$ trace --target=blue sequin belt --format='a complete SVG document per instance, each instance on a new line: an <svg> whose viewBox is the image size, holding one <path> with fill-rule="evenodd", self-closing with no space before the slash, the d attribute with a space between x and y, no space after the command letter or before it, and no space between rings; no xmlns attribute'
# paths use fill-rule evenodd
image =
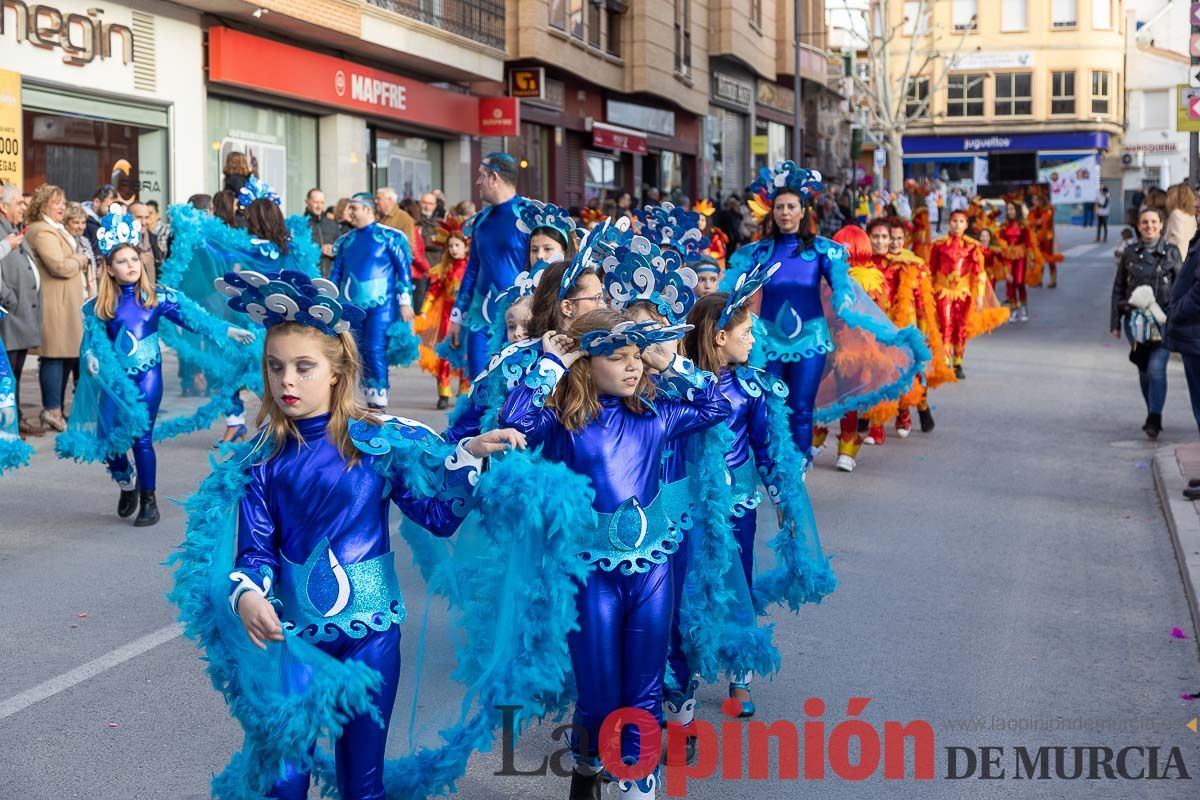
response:
<svg viewBox="0 0 1200 800"><path fill-rule="evenodd" d="M389 278L386 274L379 277L361 281L353 276L347 277L344 295L348 301L365 309L377 308L386 305L390 298L388 292Z"/></svg>
<svg viewBox="0 0 1200 800"><path fill-rule="evenodd" d="M370 560L342 566L329 546L326 538L316 545L305 564L299 565L282 556L281 576L274 590L281 607L280 617L286 630L298 632L299 637L316 642L332 641L342 634L358 639L373 631L383 631L404 621L406 614L394 565L394 554L390 552Z"/></svg>
<svg viewBox="0 0 1200 800"><path fill-rule="evenodd" d="M666 563L668 557L677 550L683 534L681 528L669 519L661 493L645 508L634 498L627 499L614 513L598 513L591 547L581 551L580 556L585 562L607 572L618 570L627 575L647 572L656 565Z"/></svg>
<svg viewBox="0 0 1200 800"><path fill-rule="evenodd" d="M118 360L128 376L135 376L144 372L161 362L161 353L158 334L152 333L139 340L130 333L126 332L124 336L119 337L115 344L118 356Z"/></svg>
<svg viewBox="0 0 1200 800"><path fill-rule="evenodd" d="M774 322L759 317L755 322L754 331L768 360L794 362L833 352L834 346L826 320L822 315L802 321L790 306L786 304Z"/></svg>

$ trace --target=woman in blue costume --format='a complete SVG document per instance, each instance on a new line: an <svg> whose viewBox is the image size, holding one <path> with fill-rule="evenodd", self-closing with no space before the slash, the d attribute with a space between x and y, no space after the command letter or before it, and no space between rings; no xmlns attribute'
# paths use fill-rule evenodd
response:
<svg viewBox="0 0 1200 800"><path fill-rule="evenodd" d="M106 264L99 277L98 295L83 306L84 332L80 356L89 380L81 381L68 429L55 440L58 455L88 461L103 460L111 476L121 489L117 512L122 519L138 512L134 526L147 526L157 524L155 427L163 392L159 330L162 319L207 337L211 345L233 359L237 347L254 341L254 334L216 319L170 287L154 286L142 268L137 246L141 230L132 216L108 214L102 221L97 239ZM126 452L132 447L133 463Z"/></svg>
<svg viewBox="0 0 1200 800"><path fill-rule="evenodd" d="M189 504L189 533L179 557L173 600L181 607L188 630L205 648L214 685L224 693L246 733L244 749L212 783L215 797L306 798L312 777L336 788L342 800L382 800L386 797L427 796L453 785L471 752L488 744L495 721L489 703L512 700L474 684L488 711L455 728L445 750L423 752L403 763L383 761L400 668L400 627L405 614L389 540L388 508L393 505L437 536L451 536L473 503L483 457L525 445L516 431L494 431L447 448L433 432L411 421L376 417L356 399L360 365L351 326L364 318L362 310L340 302L334 284L295 273L242 272L222 279L232 307L267 327L263 371L268 397L258 415L259 435L233 448ZM552 597L575 578L562 559L548 559L561 577ZM570 624L532 599L527 603L553 627ZM524 653L514 659L526 676L543 678ZM517 530L522 509L512 507L498 521ZM323 734L334 740L333 762L316 748ZM530 648L533 658L554 660L534 639ZM543 527L540 536L563 535ZM507 459L491 471L505 473ZM510 688L513 674L502 669Z"/></svg>
<svg viewBox="0 0 1200 800"><path fill-rule="evenodd" d="M470 395L459 400L450 418L450 427L446 433L448 440L475 434L493 422L507 394L522 380L541 356L541 337L549 330L563 331L578 317L604 306L603 289L600 276L600 262L613 249L617 229L604 223L587 233L578 251L570 262L560 262L519 273L513 287L497 296L495 304L498 309L506 309L523 296L530 296L530 319L527 329L528 338L509 343L493 356L485 370L474 378Z"/></svg>
<svg viewBox="0 0 1200 800"><path fill-rule="evenodd" d="M718 293L699 300L687 319L694 329L684 338L682 351L702 369L717 374L721 391L730 403L722 474L699 474L701 500L695 514L705 528L694 549L697 568L690 573L680 617L685 652L696 665L671 663L681 686L687 681L689 666L709 679L716 665L733 674L728 694L741 702L741 716L752 716L755 710L749 688L751 674L771 671L779 663L767 628L757 629L755 612L777 602L796 610L803 603L818 602L837 586L821 546L803 478L805 459L795 447L788 424L787 387L774 375L746 365L755 342L749 301L779 268L774 265L752 269L732 294ZM771 545L776 557L774 566L755 577L754 558L760 483L777 507L782 525ZM720 547L731 536L734 547Z"/></svg>
<svg viewBox="0 0 1200 800"><path fill-rule="evenodd" d="M758 265L780 262L781 268L762 292L756 351L765 361L765 367L787 385L792 429L797 448L811 459L813 423L841 418L848 411L862 409L903 395L930 356L919 332L914 327L898 330L849 276L845 249L831 240L815 235L815 214L810 210L823 188L819 174L785 160L772 169L764 167L751 187L751 209L768 215L762 239L738 249L730 259L723 287L730 291L741 275ZM829 376L826 386L821 387L827 359L849 330L858 347L866 348L859 359L845 359L843 373ZM831 297L823 297L823 284L827 285ZM861 374L855 372L856 365L862 365Z"/></svg>
<svg viewBox="0 0 1200 800"><path fill-rule="evenodd" d="M419 340L411 329L414 313L412 303L411 250L404 233L376 223L374 197L366 192L353 195L348 209L353 229L339 238L334 245L334 263L329 278L349 302L361 306L367 314L363 324L355 329L363 362L363 382L368 407L375 411L387 408L389 388L388 367L413 363L419 359Z"/></svg>
<svg viewBox="0 0 1200 800"><path fill-rule="evenodd" d="M33 448L20 438L18 427L18 413L16 397L16 381L3 346L0 340L0 473L26 465L33 453ZM6 316L6 311L0 306L0 321Z"/></svg>
<svg viewBox="0 0 1200 800"><path fill-rule="evenodd" d="M525 433L531 445L542 445L545 456L590 479L598 521L592 543L579 556L593 568L577 597L578 629L567 635L577 689L572 746L578 759L571 786L571 798L598 798L600 789L600 729L607 715L618 709L641 709L661 724L663 667L666 659L672 610L672 581L668 558L679 546L680 534L666 517L660 496L662 457L671 443L720 423L730 410L710 374L697 372L684 358L658 359L645 349L656 342L677 338L684 330L634 323L618 312L598 309L577 319L569 335L550 332L543 337L543 355L527 381L514 389L502 407L501 422ZM654 798L658 781L658 751L644 754L638 728L624 728L619 751L625 765L638 764L640 775L619 780L622 798ZM643 360L669 377L693 385L679 400L653 399L654 389L644 370Z"/></svg>

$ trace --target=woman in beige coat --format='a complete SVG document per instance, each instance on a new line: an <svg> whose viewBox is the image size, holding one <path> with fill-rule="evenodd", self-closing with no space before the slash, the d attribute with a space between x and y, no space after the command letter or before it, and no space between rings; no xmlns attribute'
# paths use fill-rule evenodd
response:
<svg viewBox="0 0 1200 800"><path fill-rule="evenodd" d="M76 239L62 224L67 201L60 187L47 184L38 188L31 198L26 217L31 223L26 233L26 240L32 249L40 274L43 317L41 344L37 351L39 356L39 379L43 401L42 422L57 431L65 430L66 425L63 413L63 400L68 376L72 371L77 374L82 332L83 279L88 263Z"/></svg>
<svg viewBox="0 0 1200 800"><path fill-rule="evenodd" d="M1186 183L1180 183L1170 187L1167 192L1167 206L1169 213L1164 233L1169 243L1179 250L1181 261L1185 260L1191 240L1197 231L1197 197Z"/></svg>

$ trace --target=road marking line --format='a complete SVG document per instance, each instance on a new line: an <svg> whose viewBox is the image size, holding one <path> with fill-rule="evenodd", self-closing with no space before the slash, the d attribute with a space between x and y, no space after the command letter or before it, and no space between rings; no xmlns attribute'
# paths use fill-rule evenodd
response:
<svg viewBox="0 0 1200 800"><path fill-rule="evenodd" d="M1063 252L1064 256L1069 257L1075 257L1083 255L1090 252L1096 248L1104 246L1104 243L1088 243L1074 246Z"/></svg>
<svg viewBox="0 0 1200 800"><path fill-rule="evenodd" d="M148 634L68 672L53 678L12 697L0 703L0 720L13 715L36 703L51 697L176 638L182 636L182 627L178 624L173 624Z"/></svg>

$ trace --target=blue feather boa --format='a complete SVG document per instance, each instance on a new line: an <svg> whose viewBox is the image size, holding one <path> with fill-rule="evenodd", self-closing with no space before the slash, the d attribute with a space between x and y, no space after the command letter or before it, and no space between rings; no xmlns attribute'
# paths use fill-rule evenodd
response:
<svg viewBox="0 0 1200 800"><path fill-rule="evenodd" d="M386 340L385 357L389 366L407 366L419 360L420 338L413 332L411 323L405 322L401 319L396 319L389 326L386 332Z"/></svg>
<svg viewBox="0 0 1200 800"><path fill-rule="evenodd" d="M33 448L18 437L10 438L8 434L0 434L0 475L7 471L27 465L34 452Z"/></svg>

